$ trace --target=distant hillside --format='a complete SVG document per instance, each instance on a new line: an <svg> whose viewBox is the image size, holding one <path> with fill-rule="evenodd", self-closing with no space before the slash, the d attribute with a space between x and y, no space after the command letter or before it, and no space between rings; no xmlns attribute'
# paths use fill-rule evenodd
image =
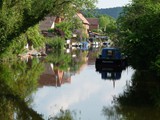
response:
<svg viewBox="0 0 160 120"><path fill-rule="evenodd" d="M117 19L120 13L122 12L123 8L124 7L117 7L113 8L110 8L96 9L93 11L82 11L83 15L86 17L97 17L101 15L108 15L116 19Z"/></svg>
<svg viewBox="0 0 160 120"><path fill-rule="evenodd" d="M117 19L120 13L122 12L123 8L121 7L115 7L117 8L112 8L100 9L96 9L96 11L100 14L105 14Z"/></svg>

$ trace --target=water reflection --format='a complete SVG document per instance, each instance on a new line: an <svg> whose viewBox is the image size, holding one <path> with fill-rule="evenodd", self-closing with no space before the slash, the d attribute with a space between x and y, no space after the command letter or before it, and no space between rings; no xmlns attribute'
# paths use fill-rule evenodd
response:
<svg viewBox="0 0 160 120"><path fill-rule="evenodd" d="M105 80L119 80L121 77L122 69L113 69L107 70L103 69L98 71L101 75L101 78Z"/></svg>
<svg viewBox="0 0 160 120"><path fill-rule="evenodd" d="M41 63L37 63L37 60L33 60L31 61L26 62L28 63L21 61L11 62L1 63L0 68L0 119L3 120L10 120L17 119L17 120L21 119L25 120L28 119L42 120L42 115L39 114L30 107L30 104L33 100L31 95L37 88L37 80L43 69L43 65Z"/></svg>
<svg viewBox="0 0 160 120"><path fill-rule="evenodd" d="M111 101L115 95L119 95L119 93L122 93L124 87L127 79L129 79L133 72L131 69L128 74L126 71L115 71L112 71L108 79L119 79L116 88L112 88L112 83L109 81L105 81L101 80L100 75L95 71L95 67L94 65L96 57L99 53L101 49L92 47L88 49L90 50L71 49L69 54L64 51L60 51L54 52L48 55L47 58L41 59L30 59L27 61L18 61L11 63L5 63L1 64L0 69L0 119L5 120L16 119L31 120L29 119L37 120L46 119L44 120L53 119L68 119L73 120L79 119L86 120L91 119L102 120L106 119L101 114L103 106L110 104ZM105 78L105 72L103 70Z"/></svg>
<svg viewBox="0 0 160 120"><path fill-rule="evenodd" d="M58 115L53 117L54 116L50 116L48 120L76 120L75 114L77 113L73 111L73 112L69 110L61 110L59 114Z"/></svg>
<svg viewBox="0 0 160 120"><path fill-rule="evenodd" d="M109 69L111 70L107 69L108 70L103 69L96 72L99 72L101 75L101 79L106 80L114 81L113 82L113 86L115 89L115 82L116 80L120 80L122 71L122 69Z"/></svg>
<svg viewBox="0 0 160 120"><path fill-rule="evenodd" d="M86 50L74 48L70 48L69 53L64 51L53 52L49 54L48 55L46 59L47 63L45 63L45 67L44 65L45 71L40 76L39 83L39 87L48 86L52 86L59 87L64 84L70 84L71 82L71 77L78 73L80 73L83 69L85 67L89 64L89 65L93 65L95 62L96 57L99 51L99 49L96 49L92 47L88 50Z"/></svg>
<svg viewBox="0 0 160 120"><path fill-rule="evenodd" d="M114 105L110 107L104 107L103 110L104 115L108 118L107 119L129 120L158 120L160 117L160 79L154 73L147 71L136 71L132 78L131 82L127 85L126 90L120 95L114 99Z"/></svg>
<svg viewBox="0 0 160 120"><path fill-rule="evenodd" d="M39 84L40 87L45 86L51 86L60 87L62 84L71 83L71 77L72 73L71 75L70 71L65 71L58 69L54 68L54 65L51 63L45 63L45 70L41 76L40 75Z"/></svg>
<svg viewBox="0 0 160 120"><path fill-rule="evenodd" d="M127 79L127 75L126 71L124 74L121 70L122 77L117 78L117 79L121 79L117 86L113 90L112 84L109 83L110 81L106 84L99 78L99 74L96 73L95 68L95 60L97 56L97 55L100 51L100 49L92 47L87 52L86 50L74 49L70 50L70 61L72 62L68 62L67 69L60 69L62 68L57 69L59 64L57 64L54 60L55 57L52 57L53 61L46 63L45 64L45 70L41 76L39 80L39 87L38 91L34 95L34 101L33 103L35 104L34 109L40 113L43 113L46 120L49 118L55 118L61 110L67 110L71 111L71 114L75 109L76 113L82 113L80 114L79 114L81 119L84 120L96 118L94 119L104 119L104 116L101 115L101 112L103 105L104 107L106 100L108 105L110 102L115 94L122 92L122 87L125 83L125 79ZM70 85L67 84L69 83Z"/></svg>

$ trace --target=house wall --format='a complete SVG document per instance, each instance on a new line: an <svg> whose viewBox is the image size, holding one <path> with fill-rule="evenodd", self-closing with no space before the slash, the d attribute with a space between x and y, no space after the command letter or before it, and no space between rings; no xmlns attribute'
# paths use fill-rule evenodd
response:
<svg viewBox="0 0 160 120"><path fill-rule="evenodd" d="M89 28L89 30L99 29L99 26L97 25L90 25Z"/></svg>
<svg viewBox="0 0 160 120"><path fill-rule="evenodd" d="M89 29L89 25L87 24L83 24L84 28L85 28L84 32L86 35L86 37L89 37L88 31Z"/></svg>
<svg viewBox="0 0 160 120"><path fill-rule="evenodd" d="M53 22L51 26L51 30L52 29L55 27L55 23Z"/></svg>
<svg viewBox="0 0 160 120"><path fill-rule="evenodd" d="M87 19L89 23L89 30L91 31L95 29L99 29L99 20L96 18L87 18Z"/></svg>
<svg viewBox="0 0 160 120"><path fill-rule="evenodd" d="M78 18L82 21L84 28L83 34L84 32L86 35L86 37L89 37L88 31L89 29L89 23L85 17L80 13L77 13Z"/></svg>

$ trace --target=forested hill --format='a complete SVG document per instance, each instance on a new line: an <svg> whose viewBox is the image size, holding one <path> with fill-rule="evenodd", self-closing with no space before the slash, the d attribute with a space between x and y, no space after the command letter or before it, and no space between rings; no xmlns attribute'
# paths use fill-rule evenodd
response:
<svg viewBox="0 0 160 120"><path fill-rule="evenodd" d="M117 7L113 8L110 8L96 9L93 11L82 11L84 16L87 17L97 17L101 15L108 15L116 19L117 19L120 13L122 12L123 8L124 7Z"/></svg>
<svg viewBox="0 0 160 120"><path fill-rule="evenodd" d="M110 16L114 18L118 18L119 14L122 12L123 8L121 7L117 7L113 8L109 8L101 9L96 9L96 11L100 14L105 14Z"/></svg>

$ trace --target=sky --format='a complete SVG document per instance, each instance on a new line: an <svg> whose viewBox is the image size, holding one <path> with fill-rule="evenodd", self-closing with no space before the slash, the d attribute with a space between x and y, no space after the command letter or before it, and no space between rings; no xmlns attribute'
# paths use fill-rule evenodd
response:
<svg viewBox="0 0 160 120"><path fill-rule="evenodd" d="M119 7L124 6L132 2L130 1L132 0L98 0L98 4L96 6L99 8L108 8Z"/></svg>

